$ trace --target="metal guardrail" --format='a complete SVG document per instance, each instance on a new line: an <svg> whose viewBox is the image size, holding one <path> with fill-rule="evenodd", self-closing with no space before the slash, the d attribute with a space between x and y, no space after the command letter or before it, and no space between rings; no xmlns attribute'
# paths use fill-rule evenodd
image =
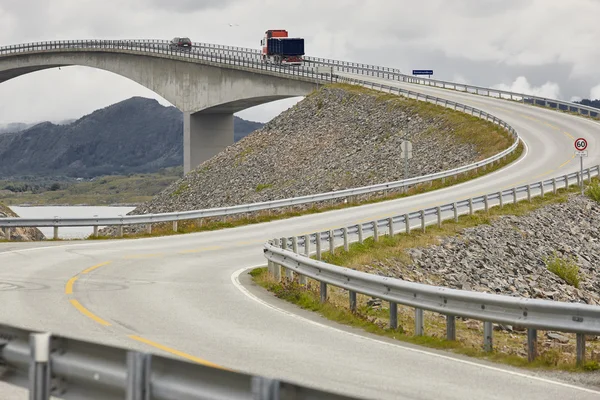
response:
<svg viewBox="0 0 600 400"><path fill-rule="evenodd" d="M121 227L125 225L144 224L151 228L152 224L215 217L220 217L333 200L398 189L406 189L412 186L469 172L489 165L499 161L516 150L519 140L517 132L506 122L482 110L444 99L387 85L328 74L317 74L305 76L315 77L330 82L341 82L364 86L373 89L439 105L473 115L491 122L507 130L514 140L513 144L507 149L487 159L451 170L403 180L306 196L228 207L171 213L137 215L117 217L89 218L0 218L0 226L9 229L5 237L10 237L10 227L54 227L54 238L58 239L58 227L93 226L95 236L99 226L115 225ZM182 52L163 49L169 43L151 40L132 44L126 41L81 41L45 42L0 48L0 55L36 51L54 51L58 49L71 49L76 48L80 50L113 49L146 51L179 55ZM261 69L265 66L262 62L227 58L222 55L191 53L183 57L194 57L198 60L250 67L260 65ZM288 73L289 68L280 68ZM296 76L302 72L298 69ZM174 230L178 230L175 223ZM279 71L278 67L273 69Z"/></svg>
<svg viewBox="0 0 600 400"><path fill-rule="evenodd" d="M412 76L402 73L399 69L360 63L306 56L304 59L306 63L331 66L337 71L365 75L410 83L460 91L521 102L550 108L561 111L574 112L594 118L600 119L600 109L575 103L523 93L514 92L467 84ZM248 48L202 43L194 43L198 49L208 49L226 54L243 54L250 57L260 58L260 50Z"/></svg>
<svg viewBox="0 0 600 400"><path fill-rule="evenodd" d="M199 399L210 400L307 400L332 399L341 400L354 398L302 386L285 381L212 367L165 357L72 339L67 337L29 331L13 327L0 325L0 361L2 365L0 380L29 390L29 398L33 400L49 400L51 395L68 400L72 399L183 400Z"/></svg>
<svg viewBox="0 0 600 400"><path fill-rule="evenodd" d="M390 328L397 329L397 303L415 308L415 335L423 335L423 310L444 314L447 318L447 336L449 340L456 340L455 317L464 317L484 321L484 349L492 351L492 322L528 327L528 352L530 362L535 359L537 352L536 338L538 329L577 333L577 361L580 366L585 359L585 334L600 334L600 307L581 304L521 298L452 289L408 282L397 279L373 275L321 262L323 247L327 245L331 254L341 244L347 252L352 241L361 243L368 237L378 240L380 235L394 235L398 233L409 233L414 229L426 230L426 226L436 224L441 227L443 220L453 219L457 222L460 215L471 215L476 211L496 206L502 207L509 202L516 203L521 200L529 200L574 184L583 185L585 179L600 176L600 165L585 170L539 182L414 212L333 230L296 237L275 239L264 245L265 256L269 262L269 271L279 282L284 277L294 280L294 273L300 275L300 284L307 284L306 276L321 282L321 301L327 301L327 284L349 290L350 309L356 310L356 293L362 294L390 301ZM314 253L316 260L308 258ZM310 251L314 243L316 251Z"/></svg>

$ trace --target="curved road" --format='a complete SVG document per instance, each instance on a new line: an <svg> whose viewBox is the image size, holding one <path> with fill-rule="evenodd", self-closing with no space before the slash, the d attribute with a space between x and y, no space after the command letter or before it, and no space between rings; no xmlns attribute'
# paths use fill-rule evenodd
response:
<svg viewBox="0 0 600 400"><path fill-rule="evenodd" d="M528 146L526 155L509 167L471 182L433 192L399 200L222 231L148 239L74 243L0 243L0 322L32 329L42 329L78 338L163 354L177 355L194 361L214 363L233 369L276 377L359 397L385 399L496 399L517 398L540 399L600 399L600 388L585 388L536 376L530 373L389 341L331 323L278 300L253 286L242 269L264 264L261 244L270 238L302 234L400 214L574 171L578 166L573 157L573 139L579 136L588 137L590 157L585 162L592 165L600 162L597 150L600 125L582 118L501 100L426 87L397 83L403 87L471 105L500 117L516 128ZM6 394L19 391L6 389Z"/></svg>

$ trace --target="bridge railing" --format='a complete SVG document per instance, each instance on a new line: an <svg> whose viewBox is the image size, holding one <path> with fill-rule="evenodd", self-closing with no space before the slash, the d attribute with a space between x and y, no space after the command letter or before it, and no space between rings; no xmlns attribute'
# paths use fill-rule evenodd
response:
<svg viewBox="0 0 600 400"><path fill-rule="evenodd" d="M424 335L423 310L446 315L448 340L456 340L455 318L460 317L484 321L483 347L490 352L493 346L493 322L528 328L528 357L531 362L537 357L537 330L552 330L577 333L577 364L582 365L585 360L585 335L600 335L600 307L591 305L530 299L466 291L409 282L398 279L374 275L321 262L323 252L334 253L339 246L348 251L352 242L363 243L365 239L372 237L377 242L382 235L408 234L414 230L426 231L428 225L442 226L443 221L450 220L458 222L460 215L471 215L480 210L488 211L492 207L499 207L520 201L531 201L533 197L545 195L576 184L583 185L584 181L600 175L600 165L585 170L538 182L413 212L331 230L295 237L286 237L272 240L263 246L270 274L278 281L285 279L292 281L296 273L300 284L307 285L307 277L320 282L320 297L323 302L328 299L327 284L349 291L349 308L355 312L357 306L356 293L362 294L390 302L390 328L397 329L397 304L415 308L415 335ZM310 258L314 253L316 260Z"/></svg>
<svg viewBox="0 0 600 400"><path fill-rule="evenodd" d="M350 399L354 398L306 387L285 381L190 362L73 339L68 337L30 331L13 327L0 325L0 358L3 370L0 380L27 389L31 399L48 400L53 396L63 399L119 399L137 400L150 399L173 400L190 399L275 400Z"/></svg>
<svg viewBox="0 0 600 400"><path fill-rule="evenodd" d="M402 73L399 69L368 64L358 63L316 57L304 56L305 63L331 66L336 71L369 76L398 81L466 92L474 94L511 100L554 109L560 111L571 112L590 117L600 119L600 109L575 103L528 94L467 84L413 76ZM200 43L193 44L199 49L206 49L232 55L241 54L256 58L260 58L260 50L248 48Z"/></svg>
<svg viewBox="0 0 600 400"><path fill-rule="evenodd" d="M156 214L130 215L118 217L92 218L4 218L0 219L0 227L4 227L7 231L5 237L10 238L10 229L18 227L54 227L54 238L58 239L58 227L93 226L96 235L99 226L113 225L120 227L127 225L145 225L151 230L152 224L168 222L237 215L266 210L303 205L333 200L339 200L362 195L388 192L394 190L406 190L411 187L436 180L450 178L498 163L517 149L520 140L518 134L510 125L494 116L479 109L443 99L395 87L350 78L332 77L334 82L342 82L364 86L377 90L435 104L470 114L489 121L501 127L509 133L513 139L512 145L503 151L486 159L450 170L397 181L292 198L227 207L181 212ZM119 227L119 236L123 234Z"/></svg>
<svg viewBox="0 0 600 400"><path fill-rule="evenodd" d="M595 108L574 103L522 93L513 92L461 83L424 78L403 74L399 69L330 59L306 56L305 61L309 65L325 65L333 67L335 71L364 75L398 81L466 92L481 95L517 101L533 105L551 108L560 111L576 113L593 118L600 119L600 110ZM105 44L112 46L117 42L122 47L127 47L142 50L156 50L160 47L169 47L169 41L156 39L146 40L100 40L40 42L33 44L45 50L54 50L71 46L80 46L87 43L96 48ZM256 49L204 43L193 43L194 50L188 55L207 53L211 53L215 59L219 55L229 56L251 60L260 60L260 51ZM32 43L27 44L1 47L0 54L32 51ZM289 73L289 68L283 66L284 71ZM176 50L172 50L171 53L181 53ZM296 71L301 70L294 67Z"/></svg>

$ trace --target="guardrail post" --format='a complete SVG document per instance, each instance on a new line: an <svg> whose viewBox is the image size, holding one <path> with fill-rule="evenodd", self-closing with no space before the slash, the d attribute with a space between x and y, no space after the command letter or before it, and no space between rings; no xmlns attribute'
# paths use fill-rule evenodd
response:
<svg viewBox="0 0 600 400"><path fill-rule="evenodd" d="M489 199L487 193L484 197L484 207L486 214L489 210Z"/></svg>
<svg viewBox="0 0 600 400"><path fill-rule="evenodd" d="M591 178L592 180L591 174L591 170L592 169L588 168L586 170L588 180L588 184L591 184Z"/></svg>
<svg viewBox="0 0 600 400"><path fill-rule="evenodd" d="M452 315L447 315L446 318L446 336L448 341L455 341L456 339L456 317Z"/></svg>
<svg viewBox="0 0 600 400"><path fill-rule="evenodd" d="M331 255L334 255L335 251L335 240L334 231L332 230L330 230L328 234L329 244L329 251Z"/></svg>
<svg viewBox="0 0 600 400"><path fill-rule="evenodd" d="M502 192L503 191L499 191L498 194L499 200L499 204L500 208L503 208L503 204L504 206Z"/></svg>
<svg viewBox="0 0 600 400"><path fill-rule="evenodd" d="M127 366L126 399L127 400L145 400L149 394L147 392L149 388L148 375L148 364L151 356L146 354L133 351L128 351L126 360Z"/></svg>
<svg viewBox="0 0 600 400"><path fill-rule="evenodd" d="M150 234L148 235L152 234L152 224L150 223L146 225L147 234Z"/></svg>
<svg viewBox="0 0 600 400"><path fill-rule="evenodd" d="M342 228L344 247L344 251L348 252L349 250L348 231L349 230L346 227Z"/></svg>
<svg viewBox="0 0 600 400"><path fill-rule="evenodd" d="M517 196L517 189L515 188L512 189L513 199L513 204L517 204L518 201Z"/></svg>
<svg viewBox="0 0 600 400"><path fill-rule="evenodd" d="M540 183L541 197L543 198L545 194L544 183L543 181L540 181Z"/></svg>
<svg viewBox="0 0 600 400"><path fill-rule="evenodd" d="M294 280L293 279L293 271L292 271L287 268L283 267L281 268L282 272L282 275L285 275L286 279ZM288 250L288 238L286 237L282 237L281 240L281 246L282 250Z"/></svg>
<svg viewBox="0 0 600 400"><path fill-rule="evenodd" d="M58 234L59 228L58 226L54 226L53 229L53 238L54 240L58 240L59 236Z"/></svg>
<svg viewBox="0 0 600 400"><path fill-rule="evenodd" d="M421 220L421 224L422 232L424 232L426 231L425 216L425 211L423 210L421 210L421 216L420 214Z"/></svg>
<svg viewBox="0 0 600 400"><path fill-rule="evenodd" d="M471 198L470 197L468 201L469 203L469 215L472 216L474 214L473 199Z"/></svg>
<svg viewBox="0 0 600 400"><path fill-rule="evenodd" d="M93 227L93 237L97 238L98 236L98 226L96 225L94 226Z"/></svg>
<svg viewBox="0 0 600 400"><path fill-rule="evenodd" d="M442 226L442 215L441 208L439 205L436 209L437 216L438 228L441 228Z"/></svg>
<svg viewBox="0 0 600 400"><path fill-rule="evenodd" d="M374 221L372 222L374 234L373 238L376 243L379 240L378 225L377 221Z"/></svg>
<svg viewBox="0 0 600 400"><path fill-rule="evenodd" d="M529 184L527 184L527 198L528 202L531 202L532 201L531 190L531 185Z"/></svg>
<svg viewBox="0 0 600 400"><path fill-rule="evenodd" d="M493 326L492 322L488 321L484 321L484 351L489 352L493 351Z"/></svg>
<svg viewBox="0 0 600 400"><path fill-rule="evenodd" d="M537 355L537 331L536 329L528 328L527 335L528 360L529 362L533 362L536 359Z"/></svg>
<svg viewBox="0 0 600 400"><path fill-rule="evenodd" d="M454 203L453 204L454 218L455 222L458 222L459 219L458 206L456 202Z"/></svg>
<svg viewBox="0 0 600 400"><path fill-rule="evenodd" d="M416 308L415 311L415 336L423 336L424 334L424 316L423 309Z"/></svg>
<svg viewBox="0 0 600 400"><path fill-rule="evenodd" d="M173 221L173 230L174 232L178 232L178 221Z"/></svg>
<svg viewBox="0 0 600 400"><path fill-rule="evenodd" d="M318 232L314 235L316 235L316 258L317 260L321 260L322 258L322 249L321 236L321 232Z"/></svg>
<svg viewBox="0 0 600 400"><path fill-rule="evenodd" d="M553 190L553 194L556 194L557 192L557 185L556 178L553 178L552 180Z"/></svg>
<svg viewBox="0 0 600 400"><path fill-rule="evenodd" d="M577 366L580 367L585 363L585 351L586 343L585 334L580 333L576 333L576 358Z"/></svg>
<svg viewBox="0 0 600 400"><path fill-rule="evenodd" d="M280 264L274 263L273 268L274 266L274 273L273 273L275 281L277 282L281 282L281 274L282 276L281 269L282 269ZM273 245L276 247L280 247L279 243L279 239L274 239L273 241Z"/></svg>
<svg viewBox="0 0 600 400"><path fill-rule="evenodd" d="M10 241L11 239L11 227L5 227L4 230L4 232L6 240Z"/></svg>
<svg viewBox="0 0 600 400"><path fill-rule="evenodd" d="M50 352L50 345L51 337L50 333L32 333L29 337L30 358L29 367L29 398L32 400L49 400L51 388L50 384L51 366L49 362Z"/></svg>
<svg viewBox="0 0 600 400"><path fill-rule="evenodd" d="M398 325L397 313L398 313L397 307L397 303L391 302L388 304L390 305L389 310L390 315L389 318L389 328L394 330L397 329Z"/></svg>
<svg viewBox="0 0 600 400"><path fill-rule="evenodd" d="M323 282L320 282L320 301L321 303L325 303L327 300L327 283Z"/></svg>
<svg viewBox="0 0 600 400"><path fill-rule="evenodd" d="M388 219L388 223L389 233L390 238L394 238L393 237L395 233L394 230L393 221L393 217L391 217Z"/></svg>
<svg viewBox="0 0 600 400"><path fill-rule="evenodd" d="M568 191L569 185L568 175L564 175L565 185L565 189L567 189Z"/></svg>
<svg viewBox="0 0 600 400"><path fill-rule="evenodd" d="M363 228L361 223L360 222L357 226L358 236L358 241L361 245L363 242Z"/></svg>
<svg viewBox="0 0 600 400"><path fill-rule="evenodd" d="M410 222L409 215L407 214L404 215L405 225L405 230L406 234L410 234Z"/></svg>
<svg viewBox="0 0 600 400"><path fill-rule="evenodd" d="M123 225L118 225L117 230L117 236L119 237L123 237Z"/></svg>
<svg viewBox="0 0 600 400"><path fill-rule="evenodd" d="M357 308L357 293L353 291L349 291L349 303L350 309L352 313L355 313Z"/></svg>

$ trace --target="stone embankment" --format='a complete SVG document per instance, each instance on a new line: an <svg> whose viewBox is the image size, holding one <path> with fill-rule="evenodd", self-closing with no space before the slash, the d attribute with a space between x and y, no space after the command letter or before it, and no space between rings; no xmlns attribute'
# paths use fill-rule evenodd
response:
<svg viewBox="0 0 600 400"><path fill-rule="evenodd" d="M414 155L409 164L409 177L418 176L455 168L490 156L510 146L513 139L496 125L442 107L346 85L332 85L314 93L255 132L204 163L162 192L149 202L138 207L131 214L171 212L228 206L307 195L404 179L404 160L400 158L400 143L407 138L413 142Z"/></svg>
<svg viewBox="0 0 600 400"><path fill-rule="evenodd" d="M35 228L12 228L11 231L11 236L10 240L25 241L40 241L45 239L44 235L39 229ZM14 212L4 205L0 204L0 218L15 217L19 217ZM6 233L5 229L0 228L0 240L7 240Z"/></svg>
<svg viewBox="0 0 600 400"><path fill-rule="evenodd" d="M456 236L440 238L439 244L424 248L414 248L407 251L413 260L410 266L399 259L390 259L364 269L368 272L414 281L460 289L524 297L600 305L600 279L598 263L600 256L600 204L586 197L571 195L566 203L559 203L546 206L523 216L502 216L492 223L466 229ZM578 269L579 283L576 288L547 268L558 259L566 260L574 269Z"/></svg>

